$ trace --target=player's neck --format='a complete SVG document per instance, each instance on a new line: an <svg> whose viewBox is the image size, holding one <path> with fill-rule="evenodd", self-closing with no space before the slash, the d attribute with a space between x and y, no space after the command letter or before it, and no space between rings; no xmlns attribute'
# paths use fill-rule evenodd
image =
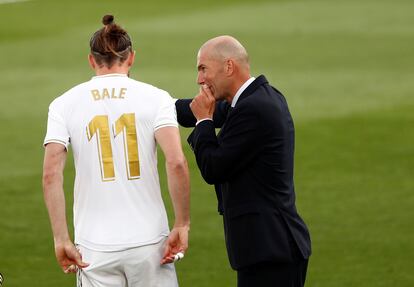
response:
<svg viewBox="0 0 414 287"><path fill-rule="evenodd" d="M110 74L128 74L129 70L129 67L125 67L124 65L121 66L115 65L110 68L109 68L105 66L97 68L95 70L96 75L98 76Z"/></svg>

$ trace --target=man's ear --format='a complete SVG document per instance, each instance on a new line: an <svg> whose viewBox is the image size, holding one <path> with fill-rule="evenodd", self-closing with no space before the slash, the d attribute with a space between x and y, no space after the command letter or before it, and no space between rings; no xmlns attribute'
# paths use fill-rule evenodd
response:
<svg viewBox="0 0 414 287"><path fill-rule="evenodd" d="M88 61L90 66L94 71L96 67L96 65L97 67L96 62L94 58L90 53L88 56Z"/></svg>
<svg viewBox="0 0 414 287"><path fill-rule="evenodd" d="M225 74L226 72L227 76L232 76L235 71L235 64L233 60L232 59L228 59L227 61L226 59L225 66Z"/></svg>
<svg viewBox="0 0 414 287"><path fill-rule="evenodd" d="M130 67L134 64L135 58L135 53L136 55L135 51L131 51L131 52L127 60L128 66L129 67Z"/></svg>

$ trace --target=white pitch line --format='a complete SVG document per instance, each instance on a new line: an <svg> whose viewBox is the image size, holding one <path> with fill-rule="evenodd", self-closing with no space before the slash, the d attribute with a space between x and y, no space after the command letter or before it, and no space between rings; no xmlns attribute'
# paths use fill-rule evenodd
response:
<svg viewBox="0 0 414 287"><path fill-rule="evenodd" d="M27 2L31 0L0 0L0 5L3 4L17 3L20 2Z"/></svg>

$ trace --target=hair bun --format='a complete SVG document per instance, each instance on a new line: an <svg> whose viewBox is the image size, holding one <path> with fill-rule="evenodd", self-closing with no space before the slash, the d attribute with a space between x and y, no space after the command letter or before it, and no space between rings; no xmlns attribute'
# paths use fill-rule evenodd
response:
<svg viewBox="0 0 414 287"><path fill-rule="evenodd" d="M105 15L102 20L102 22L104 25L108 25L113 23L114 17L113 15Z"/></svg>

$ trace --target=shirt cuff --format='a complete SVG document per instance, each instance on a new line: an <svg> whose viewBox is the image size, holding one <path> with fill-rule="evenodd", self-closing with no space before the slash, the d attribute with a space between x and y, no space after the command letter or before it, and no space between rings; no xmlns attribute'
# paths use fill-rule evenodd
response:
<svg viewBox="0 0 414 287"><path fill-rule="evenodd" d="M196 126L200 123L207 120L213 121L212 120L211 118L203 118L205 119L201 119L196 122Z"/></svg>

